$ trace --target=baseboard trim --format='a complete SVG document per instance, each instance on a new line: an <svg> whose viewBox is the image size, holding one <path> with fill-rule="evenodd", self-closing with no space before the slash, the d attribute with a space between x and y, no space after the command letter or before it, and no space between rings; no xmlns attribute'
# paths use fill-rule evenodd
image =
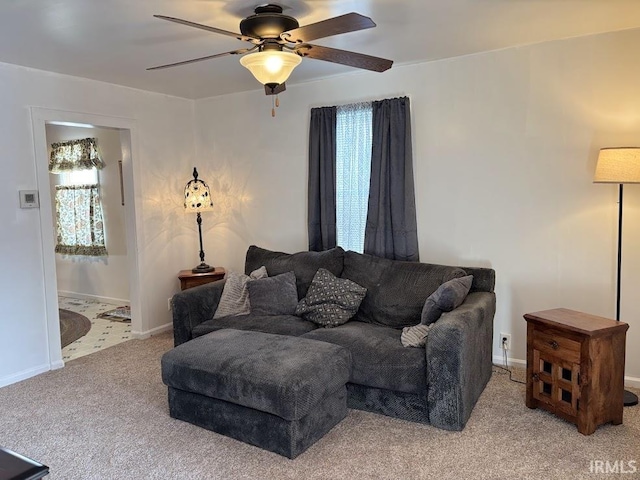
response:
<svg viewBox="0 0 640 480"><path fill-rule="evenodd" d="M173 323L171 322L164 325L142 332L132 331L132 337L135 339L145 339L158 334L163 333L167 331L171 331L173 328Z"/></svg>
<svg viewBox="0 0 640 480"><path fill-rule="evenodd" d="M54 368L54 367L47 364L29 369L1 378L0 379L0 388L22 381L48 371Z"/></svg>
<svg viewBox="0 0 640 480"><path fill-rule="evenodd" d="M624 376L624 382L625 386L631 387L640 388L640 378L636 377L628 376ZM507 366L513 366L522 368L526 368L526 360L518 359L507 357ZM494 355L492 358L495 365L503 366L504 361L502 355Z"/></svg>
<svg viewBox="0 0 640 480"><path fill-rule="evenodd" d="M130 306L130 301L125 299L121 299L109 297L94 295L60 290L57 293L61 296L69 297L74 298L81 300L89 300L98 301L103 303L116 304L120 306Z"/></svg>

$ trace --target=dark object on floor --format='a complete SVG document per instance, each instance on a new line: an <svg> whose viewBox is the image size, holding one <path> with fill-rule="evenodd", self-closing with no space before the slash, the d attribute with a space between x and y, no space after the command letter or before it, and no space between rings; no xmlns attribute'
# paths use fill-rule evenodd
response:
<svg viewBox="0 0 640 480"><path fill-rule="evenodd" d="M63 309L59 309L61 343L62 349L87 334L91 328L91 323L88 318L78 313Z"/></svg>
<svg viewBox="0 0 640 480"><path fill-rule="evenodd" d="M37 480L49 474L49 467L16 453L6 448L0 447L0 480Z"/></svg>
<svg viewBox="0 0 640 480"><path fill-rule="evenodd" d="M131 322L131 311L129 306L122 306L115 309L110 310L97 315L97 318L103 318L107 320L122 322Z"/></svg>
<svg viewBox="0 0 640 480"><path fill-rule="evenodd" d="M293 459L321 438L347 415L347 392L345 387L351 370L351 352L337 345L289 336L229 329L223 329L200 337L175 348L162 356L162 380L169 388L169 404L171 416Z"/></svg>

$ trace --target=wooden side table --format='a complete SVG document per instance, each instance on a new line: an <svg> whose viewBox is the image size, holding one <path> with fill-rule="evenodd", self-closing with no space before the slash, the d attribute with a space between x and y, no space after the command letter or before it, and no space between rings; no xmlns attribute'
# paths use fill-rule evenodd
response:
<svg viewBox="0 0 640 480"><path fill-rule="evenodd" d="M629 327L627 323L561 308L523 315L527 322L527 364L526 405L530 408L543 408L568 421L576 424L579 432L585 435L591 435L599 425L609 422L615 425L622 423L626 332Z"/></svg>
<svg viewBox="0 0 640 480"><path fill-rule="evenodd" d="M181 290L183 290L215 281L219 280L224 278L226 272L224 268L220 267L216 267L213 271L205 273L194 273L190 270L183 270L179 272L178 277L180 281Z"/></svg>

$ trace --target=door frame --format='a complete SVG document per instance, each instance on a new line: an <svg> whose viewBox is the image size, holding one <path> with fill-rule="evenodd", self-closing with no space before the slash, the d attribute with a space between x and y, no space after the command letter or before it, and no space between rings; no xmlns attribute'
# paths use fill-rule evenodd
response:
<svg viewBox="0 0 640 480"><path fill-rule="evenodd" d="M125 232L129 270L129 285L132 322L132 338L142 338L142 314L143 308L139 285L141 257L137 246L143 244L137 225L141 224L141 198L136 192L136 180L140 178L139 166L137 160L137 128L135 119L35 107L30 107L33 136L37 182L40 204L39 210L44 279L45 307L48 355L51 369L63 367L60 339L57 280L55 258L55 243L53 211L49 182L48 159L48 149L45 126L49 123L76 125L78 124L119 130L120 134L125 205Z"/></svg>

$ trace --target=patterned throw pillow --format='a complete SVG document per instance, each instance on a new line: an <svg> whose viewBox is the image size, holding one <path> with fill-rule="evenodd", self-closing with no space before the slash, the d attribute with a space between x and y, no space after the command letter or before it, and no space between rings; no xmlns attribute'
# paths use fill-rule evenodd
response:
<svg viewBox="0 0 640 480"><path fill-rule="evenodd" d="M246 315L250 313L250 305L249 296L247 288L247 281L254 279L261 279L267 277L267 269L263 266L251 272L249 276L236 272L228 272L220 301L213 317L215 319L228 316Z"/></svg>
<svg viewBox="0 0 640 480"><path fill-rule="evenodd" d="M430 324L439 319L443 312L448 312L453 310L463 303L470 290L473 278L472 274L461 278L456 278L444 283L432 294L426 300L422 311L421 320L421 324L426 325Z"/></svg>
<svg viewBox="0 0 640 480"><path fill-rule="evenodd" d="M298 303L295 314L324 327L334 327L344 324L355 315L365 295L367 290L351 280L338 278L326 269L320 267L314 276L306 296Z"/></svg>

